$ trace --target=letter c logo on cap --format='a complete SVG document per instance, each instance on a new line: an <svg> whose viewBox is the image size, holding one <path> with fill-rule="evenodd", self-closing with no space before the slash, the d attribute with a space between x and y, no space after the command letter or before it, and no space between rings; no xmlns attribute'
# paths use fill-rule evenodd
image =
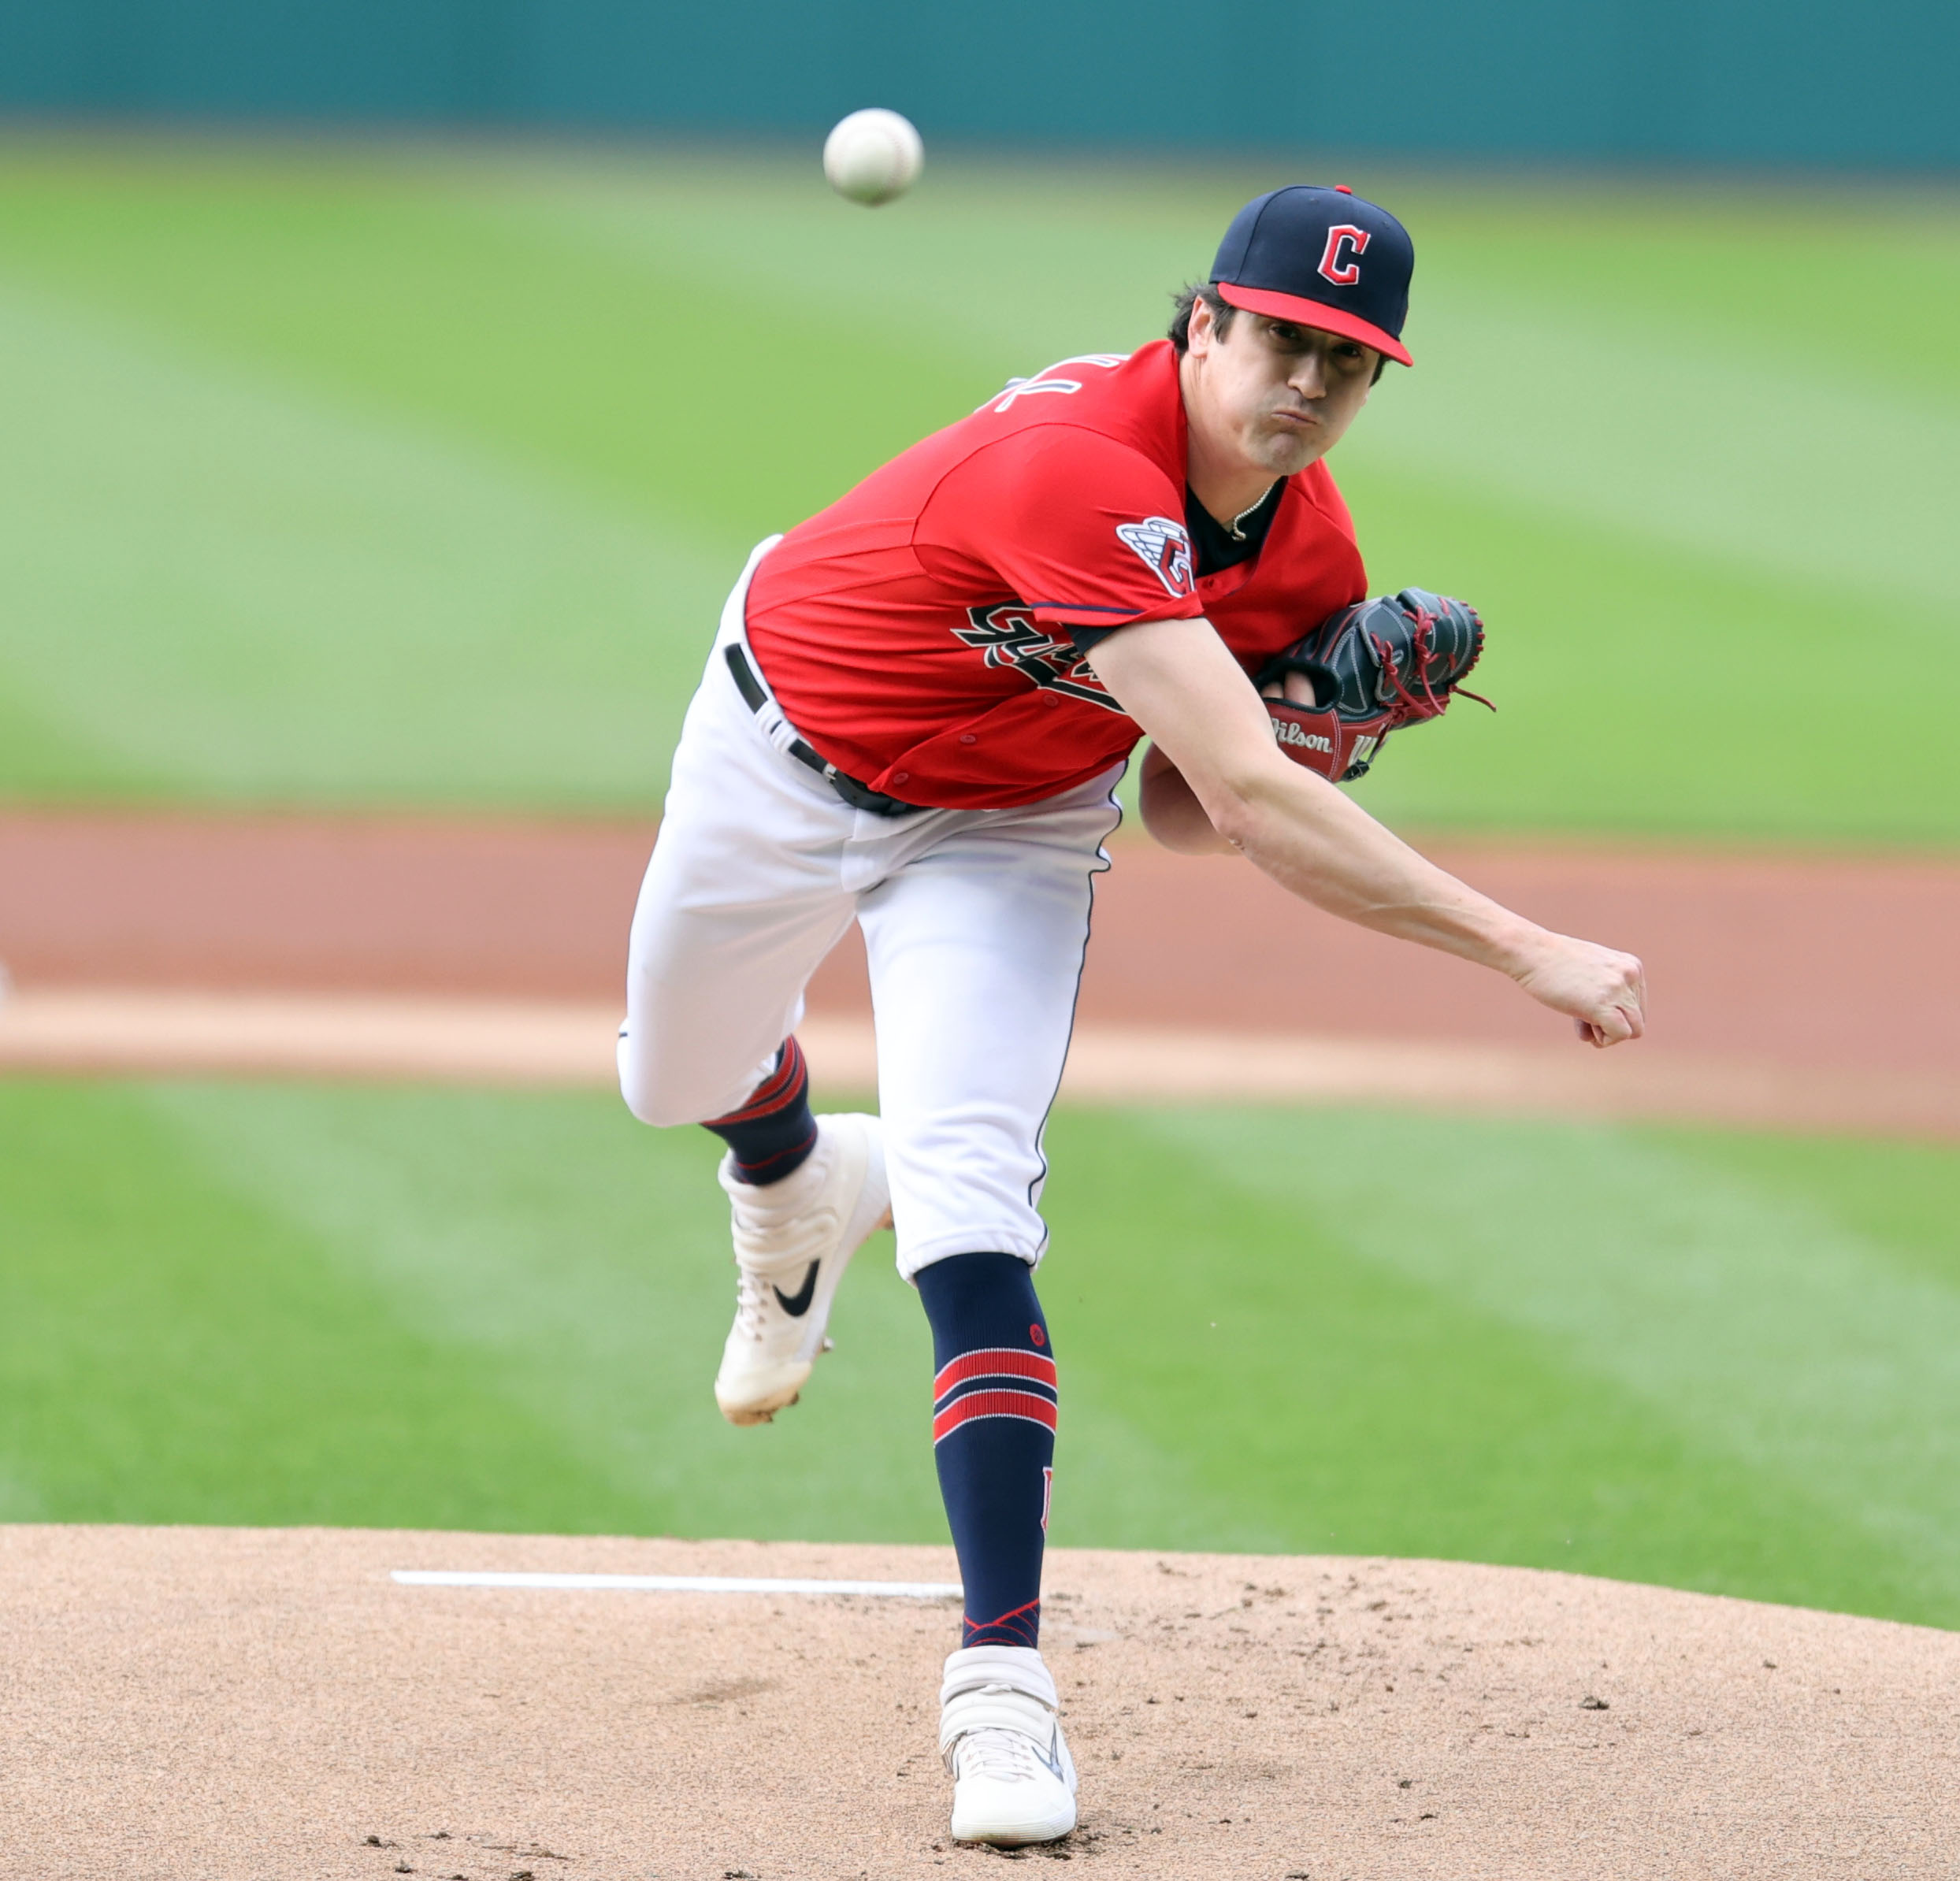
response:
<svg viewBox="0 0 1960 1881"><path fill-rule="evenodd" d="M1366 251L1370 239L1370 232L1354 225L1343 224L1331 227L1317 272L1332 284L1338 285L1352 285L1358 280L1360 273L1357 259L1344 259L1344 249L1357 258Z"/></svg>

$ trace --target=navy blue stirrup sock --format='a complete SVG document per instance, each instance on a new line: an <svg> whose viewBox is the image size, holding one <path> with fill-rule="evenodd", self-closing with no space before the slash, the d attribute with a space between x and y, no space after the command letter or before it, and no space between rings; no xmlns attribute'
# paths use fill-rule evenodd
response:
<svg viewBox="0 0 1960 1881"><path fill-rule="evenodd" d="M977 1252L950 1257L922 1269L915 1279L934 1334L935 1368L934 1435L938 1477L964 1585L963 1647L997 1644L1033 1649L1038 1645L1041 1576L1052 1482L1056 1408L1056 1375L1045 1322L1027 1263L1008 1253Z"/></svg>
<svg viewBox="0 0 1960 1881"><path fill-rule="evenodd" d="M803 1052L793 1034L780 1048L775 1068L739 1109L703 1124L730 1146L737 1178L745 1183L763 1186L781 1179L802 1165L816 1145L816 1122L808 1103L808 1075Z"/></svg>

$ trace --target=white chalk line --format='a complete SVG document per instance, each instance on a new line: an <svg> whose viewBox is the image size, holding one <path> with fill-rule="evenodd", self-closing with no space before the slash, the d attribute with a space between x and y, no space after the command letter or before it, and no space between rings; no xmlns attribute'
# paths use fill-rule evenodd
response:
<svg viewBox="0 0 1960 1881"><path fill-rule="evenodd" d="M513 1571L395 1570L390 1578L403 1586L536 1589L540 1590L861 1596L934 1600L961 1597L963 1590L960 1584L921 1582Z"/></svg>

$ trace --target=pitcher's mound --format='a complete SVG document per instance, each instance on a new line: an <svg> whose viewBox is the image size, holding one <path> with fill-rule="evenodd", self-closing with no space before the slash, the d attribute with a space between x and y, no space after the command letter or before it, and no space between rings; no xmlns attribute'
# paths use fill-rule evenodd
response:
<svg viewBox="0 0 1960 1881"><path fill-rule="evenodd" d="M948 1786L936 1759L937 1676L956 1631L952 1602L892 1597L427 1586L395 1582L391 1569L474 1569L949 1582L955 1568L944 1549L336 1531L14 1527L0 1530L0 1664L6 1671L0 1796L8 1871L37 1879L306 1881L409 1875L481 1881L779 1881L971 1874L1003 1857L947 1839ZM1055 1551L1043 1646L1062 1690L1082 1787L1082 1825L1067 1842L1013 1858L1075 1861L1107 1875L1482 1881L1951 1877L1955 1867L1960 1634L1546 1573L1424 1562Z"/></svg>

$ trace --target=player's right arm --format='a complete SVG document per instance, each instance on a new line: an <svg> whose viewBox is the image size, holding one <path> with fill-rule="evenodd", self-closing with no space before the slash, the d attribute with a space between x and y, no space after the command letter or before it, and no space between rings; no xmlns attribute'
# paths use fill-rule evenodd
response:
<svg viewBox="0 0 1960 1881"><path fill-rule="evenodd" d="M1572 1018L1583 1038L1602 1048L1643 1034L1645 974L1636 957L1546 929L1506 909L1427 861L1327 780L1286 759L1274 744L1269 718L1236 660L1202 618L1141 622L1108 636L1090 657L1097 676L1162 754L1145 760L1146 822L1172 848L1190 851L1212 847L1198 828L1193 807L1216 837L1301 898L1360 926L1453 953L1505 974L1539 1001Z"/></svg>
<svg viewBox="0 0 1960 1881"><path fill-rule="evenodd" d="M1160 845L1184 855L1236 853L1233 845L1219 834L1201 803L1179 770L1159 744L1146 745L1139 774L1139 807L1145 829Z"/></svg>

